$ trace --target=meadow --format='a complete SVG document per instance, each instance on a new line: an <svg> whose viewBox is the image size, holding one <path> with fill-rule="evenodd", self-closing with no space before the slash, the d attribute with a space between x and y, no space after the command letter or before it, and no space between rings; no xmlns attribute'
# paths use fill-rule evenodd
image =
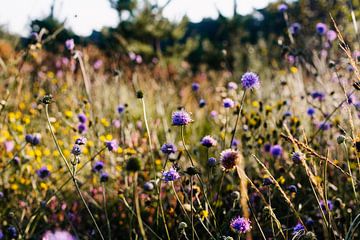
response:
<svg viewBox="0 0 360 240"><path fill-rule="evenodd" d="M358 128L360 121L360 82L358 41L350 42L342 34L343 28L332 21L329 15L326 24L319 21L307 26L287 21L288 30L283 33L290 40L289 48L271 65L263 63L255 49L249 49L252 61L248 70L238 74L229 69L217 70L206 68L194 73L187 62L183 61L176 65L168 63L161 57L147 61L135 52L125 53L118 63L90 46L80 47L71 38L63 42L63 54L49 53L43 48L57 36L36 34L27 48L10 51L7 58L0 58L0 109L0 239L41 239L45 240L98 239L359 239L360 133ZM307 46L307 55L297 54L295 50L299 43ZM278 9L288 21L287 6L281 4ZM311 33L311 37L302 38L302 28ZM356 28L350 23L350 32L358 36Z"/></svg>

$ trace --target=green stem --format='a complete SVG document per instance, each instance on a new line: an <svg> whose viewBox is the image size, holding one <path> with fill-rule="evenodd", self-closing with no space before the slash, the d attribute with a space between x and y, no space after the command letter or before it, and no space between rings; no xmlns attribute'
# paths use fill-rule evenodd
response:
<svg viewBox="0 0 360 240"><path fill-rule="evenodd" d="M139 173L135 172L134 177L134 184L133 182L134 187L133 191L135 204L135 209L139 226L140 232L144 240L146 240L147 239L143 225L143 222L141 216L139 200L138 192L137 190L138 174Z"/></svg>
<svg viewBox="0 0 360 240"><path fill-rule="evenodd" d="M240 119L241 113L243 106L244 101L246 93L246 90L244 90L240 105L240 106L236 120L234 128L232 132L232 135L229 148L233 147L232 146L233 141L235 137L237 127L239 119Z"/></svg>

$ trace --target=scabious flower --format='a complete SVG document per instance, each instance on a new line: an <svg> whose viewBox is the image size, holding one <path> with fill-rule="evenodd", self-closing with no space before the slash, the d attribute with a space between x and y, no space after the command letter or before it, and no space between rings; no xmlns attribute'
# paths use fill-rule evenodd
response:
<svg viewBox="0 0 360 240"><path fill-rule="evenodd" d="M72 149L71 153L75 156L77 156L81 155L82 152L80 146L76 144L75 144Z"/></svg>
<svg viewBox="0 0 360 240"><path fill-rule="evenodd" d="M289 29L291 34L293 35L297 35L300 31L301 29L301 25L298 23L296 22L291 24Z"/></svg>
<svg viewBox="0 0 360 240"><path fill-rule="evenodd" d="M70 234L69 232L62 230L57 230L53 232L51 231L46 231L44 235L43 235L41 239L44 240L75 240L75 237Z"/></svg>
<svg viewBox="0 0 360 240"><path fill-rule="evenodd" d="M229 98L225 98L224 100L223 98L223 104L224 108L230 108L234 107L235 104L233 100Z"/></svg>
<svg viewBox="0 0 360 240"><path fill-rule="evenodd" d="M273 157L277 157L281 156L281 155L283 151L282 152L282 147L279 145L275 145L270 148L270 152Z"/></svg>
<svg viewBox="0 0 360 240"><path fill-rule="evenodd" d="M87 127L84 123L80 123L78 126L78 132L81 134L86 132L87 131Z"/></svg>
<svg viewBox="0 0 360 240"><path fill-rule="evenodd" d="M192 90L195 92L199 90L200 86L199 84L194 82L193 84L192 82Z"/></svg>
<svg viewBox="0 0 360 240"><path fill-rule="evenodd" d="M211 167L215 166L217 161L216 158L212 157L211 156L208 160L208 165Z"/></svg>
<svg viewBox="0 0 360 240"><path fill-rule="evenodd" d="M238 87L238 85L234 82L229 82L227 86L229 90L236 90Z"/></svg>
<svg viewBox="0 0 360 240"><path fill-rule="evenodd" d="M34 146L38 145L40 142L41 135L40 134L36 134L30 135L32 134L28 134L25 136L25 140L28 144L29 143Z"/></svg>
<svg viewBox="0 0 360 240"><path fill-rule="evenodd" d="M287 11L288 7L286 4L280 4L278 7L278 11L282 12L282 13L286 11Z"/></svg>
<svg viewBox="0 0 360 240"><path fill-rule="evenodd" d="M315 113L315 109L311 107L310 106L307 110L307 114L312 117L312 115L313 117Z"/></svg>
<svg viewBox="0 0 360 240"><path fill-rule="evenodd" d="M171 168L169 170L164 172L163 175L163 180L166 182L174 181L180 178L180 174L175 170L177 169Z"/></svg>
<svg viewBox="0 0 360 240"><path fill-rule="evenodd" d="M82 123L86 123L87 119L86 115L84 113L80 113L79 115L78 113L78 120Z"/></svg>
<svg viewBox="0 0 360 240"><path fill-rule="evenodd" d="M9 226L7 229L8 234L10 237L10 239L14 239L17 238L17 231L16 227L12 226Z"/></svg>
<svg viewBox="0 0 360 240"><path fill-rule="evenodd" d="M250 231L251 229L251 222L249 219L242 217L238 216L234 218L233 218L230 223L230 226L232 230L239 234L244 234Z"/></svg>
<svg viewBox="0 0 360 240"><path fill-rule="evenodd" d="M305 230L304 226L300 223L297 224L297 225L293 227L293 235L295 235L299 233L300 231L304 231Z"/></svg>
<svg viewBox="0 0 360 240"><path fill-rule="evenodd" d="M85 145L87 141L88 140L84 137L79 137L81 138L77 138L75 142L75 144L80 145Z"/></svg>
<svg viewBox="0 0 360 240"><path fill-rule="evenodd" d="M93 65L94 69L96 70L100 69L103 64L103 61L100 59L98 59L98 61L97 59Z"/></svg>
<svg viewBox="0 0 360 240"><path fill-rule="evenodd" d="M332 42L337 38L337 35L335 31L333 30L329 30L328 32L327 30L326 36L329 41Z"/></svg>
<svg viewBox="0 0 360 240"><path fill-rule="evenodd" d="M105 142L106 148L110 151L117 151L118 147L118 144L116 140L111 140L113 141L107 141Z"/></svg>
<svg viewBox="0 0 360 240"><path fill-rule="evenodd" d="M42 167L36 171L37 174L39 178L44 179L48 178L49 177L51 173L50 172L46 166L44 166Z"/></svg>
<svg viewBox="0 0 360 240"><path fill-rule="evenodd" d="M323 121L325 122L321 122L318 126L320 130L324 131L329 130L331 126L330 123Z"/></svg>
<svg viewBox="0 0 360 240"><path fill-rule="evenodd" d="M298 152L294 152L291 157L291 160L296 164L300 163L301 161L301 154Z"/></svg>
<svg viewBox="0 0 360 240"><path fill-rule="evenodd" d="M323 23L319 22L321 23L317 23L316 26L316 32L320 35L324 35L327 31L327 25Z"/></svg>
<svg viewBox="0 0 360 240"><path fill-rule="evenodd" d="M213 118L216 118L218 114L217 111L214 110L210 112L210 116Z"/></svg>
<svg viewBox="0 0 360 240"><path fill-rule="evenodd" d="M172 143L166 143L162 145L161 150L164 154L168 154L175 153L177 150L176 146Z"/></svg>
<svg viewBox="0 0 360 240"><path fill-rule="evenodd" d="M104 162L102 161L99 161L95 162L95 163L93 167L93 170L96 172L100 172L104 167Z"/></svg>
<svg viewBox="0 0 360 240"><path fill-rule="evenodd" d="M263 185L266 186L272 185L273 183L272 179L268 177L267 177L263 179Z"/></svg>
<svg viewBox="0 0 360 240"><path fill-rule="evenodd" d="M324 100L325 96L325 94L321 92L317 91L315 91L311 93L311 97L314 99L318 99L320 101Z"/></svg>
<svg viewBox="0 0 360 240"><path fill-rule="evenodd" d="M109 180L109 176L108 173L104 172L102 172L100 176L100 182L107 182Z"/></svg>
<svg viewBox="0 0 360 240"><path fill-rule="evenodd" d="M199 107L202 108L206 105L206 101L204 99L200 99L199 102Z"/></svg>
<svg viewBox="0 0 360 240"><path fill-rule="evenodd" d="M74 39L68 39L65 41L65 45L68 50L72 51L74 49L75 45Z"/></svg>
<svg viewBox="0 0 360 240"><path fill-rule="evenodd" d="M173 112L172 117L172 124L176 126L183 126L187 125L193 121L191 118L189 113L184 110L179 110L181 111L177 111Z"/></svg>
<svg viewBox="0 0 360 240"><path fill-rule="evenodd" d="M252 72L247 72L241 76L241 82L242 86L245 90L250 89L258 88L260 86L260 82L259 77L258 75Z"/></svg>
<svg viewBox="0 0 360 240"><path fill-rule="evenodd" d="M120 104L117 108L118 113L120 114L124 112L125 108L125 106L121 104L121 106Z"/></svg>
<svg viewBox="0 0 360 240"><path fill-rule="evenodd" d="M143 187L145 191L148 191L149 192L153 190L154 188L154 184L151 182L145 182Z"/></svg>
<svg viewBox="0 0 360 240"><path fill-rule="evenodd" d="M230 170L234 168L239 157L239 156L238 152L232 149L227 149L223 151L222 151L220 155L220 160L221 164L225 171L226 170Z"/></svg>
<svg viewBox="0 0 360 240"><path fill-rule="evenodd" d="M206 136L201 139L201 144L206 147L209 148L217 145L217 142L214 138L209 135Z"/></svg>

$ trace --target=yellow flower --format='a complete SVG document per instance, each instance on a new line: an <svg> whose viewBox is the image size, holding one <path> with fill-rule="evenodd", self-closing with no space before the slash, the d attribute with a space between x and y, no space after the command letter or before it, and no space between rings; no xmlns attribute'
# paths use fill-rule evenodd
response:
<svg viewBox="0 0 360 240"><path fill-rule="evenodd" d="M14 183L15 184L11 184L11 189L15 191L18 190L19 187L18 184Z"/></svg>
<svg viewBox="0 0 360 240"><path fill-rule="evenodd" d="M253 107L258 108L260 107L260 105L258 101L253 101L252 104Z"/></svg>
<svg viewBox="0 0 360 240"><path fill-rule="evenodd" d="M42 182L40 184L40 188L45 191L48 189L48 185L46 183Z"/></svg>
<svg viewBox="0 0 360 240"><path fill-rule="evenodd" d="M291 72L295 74L296 72L297 74L298 70L296 67L292 66L290 69Z"/></svg>
<svg viewBox="0 0 360 240"><path fill-rule="evenodd" d="M155 162L156 165L161 165L161 159L156 159Z"/></svg>
<svg viewBox="0 0 360 240"><path fill-rule="evenodd" d="M66 118L72 118L73 116L73 112L69 110L68 110L64 112Z"/></svg>
<svg viewBox="0 0 360 240"><path fill-rule="evenodd" d="M107 139L105 140L111 141L113 138L111 134L107 134L105 138Z"/></svg>
<svg viewBox="0 0 360 240"><path fill-rule="evenodd" d="M284 184L285 182L285 178L282 176L280 176L277 180L277 182L281 183L279 184Z"/></svg>
<svg viewBox="0 0 360 240"><path fill-rule="evenodd" d="M203 209L200 213L200 214L202 220L206 219L209 215L208 211L204 210Z"/></svg>
<svg viewBox="0 0 360 240"><path fill-rule="evenodd" d="M110 126L110 124L107 120L106 118L102 118L100 121L103 126L108 127Z"/></svg>
<svg viewBox="0 0 360 240"><path fill-rule="evenodd" d="M30 123L31 122L31 118L30 117L26 115L26 117L25 115L22 119L22 122L26 125Z"/></svg>
<svg viewBox="0 0 360 240"><path fill-rule="evenodd" d="M120 154L123 153L123 149L120 147L118 147L117 152L118 153Z"/></svg>

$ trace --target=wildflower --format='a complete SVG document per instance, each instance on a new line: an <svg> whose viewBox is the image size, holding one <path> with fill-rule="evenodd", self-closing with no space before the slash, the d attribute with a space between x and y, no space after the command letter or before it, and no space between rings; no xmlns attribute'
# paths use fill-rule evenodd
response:
<svg viewBox="0 0 360 240"><path fill-rule="evenodd" d="M132 172L136 172L140 170L141 168L141 163L139 159L135 157L132 157L128 159L126 166L126 170Z"/></svg>
<svg viewBox="0 0 360 240"><path fill-rule="evenodd" d="M213 118L217 117L218 113L214 110L210 112L210 116Z"/></svg>
<svg viewBox="0 0 360 240"><path fill-rule="evenodd" d="M284 113L284 117L289 117L293 114L289 111L287 111Z"/></svg>
<svg viewBox="0 0 360 240"><path fill-rule="evenodd" d="M226 170L230 170L234 168L236 164L237 159L238 161L239 156L238 152L232 149L229 149L222 151L220 155L220 161L225 171Z"/></svg>
<svg viewBox="0 0 360 240"><path fill-rule="evenodd" d="M327 122L323 121L325 122L321 122L318 127L319 127L320 130L325 131L329 129L330 129L331 125Z"/></svg>
<svg viewBox="0 0 360 240"><path fill-rule="evenodd" d="M104 172L102 172L100 176L100 182L107 182L109 180L109 176L108 173Z"/></svg>
<svg viewBox="0 0 360 240"><path fill-rule="evenodd" d="M105 142L106 148L110 151L117 151L118 147L118 144L116 140L111 140L113 141L107 141Z"/></svg>
<svg viewBox="0 0 360 240"><path fill-rule="evenodd" d="M330 42L334 41L337 37L337 35L335 31L331 30L329 30L326 34L327 38Z"/></svg>
<svg viewBox="0 0 360 240"><path fill-rule="evenodd" d="M12 226L9 226L7 229L8 234L10 237L10 239L14 239L17 238L17 231L16 227Z"/></svg>
<svg viewBox="0 0 360 240"><path fill-rule="evenodd" d="M163 175L163 180L166 182L174 181L180 178L180 174L175 170L177 169L171 168L170 169L170 170L164 172Z"/></svg>
<svg viewBox="0 0 360 240"><path fill-rule="evenodd" d="M282 147L279 145L275 145L270 148L270 152L273 157L279 157L282 153Z"/></svg>
<svg viewBox="0 0 360 240"><path fill-rule="evenodd" d="M80 134L85 133L87 130L87 126L85 124L81 123L78 125L78 130Z"/></svg>
<svg viewBox="0 0 360 240"><path fill-rule="evenodd" d="M164 154L168 154L175 153L177 150L176 146L174 144L170 143L166 143L162 145L161 150Z"/></svg>
<svg viewBox="0 0 360 240"><path fill-rule="evenodd" d="M225 98L223 101L223 104L224 108L231 108L235 106L233 105L235 105L233 100L229 98Z"/></svg>
<svg viewBox="0 0 360 240"><path fill-rule="evenodd" d="M316 32L320 35L324 35L327 31L327 25L323 23L317 23L316 26Z"/></svg>
<svg viewBox="0 0 360 240"><path fill-rule="evenodd" d="M201 140L201 144L206 147L209 148L217 145L217 141L212 137L208 135L208 136L203 137Z"/></svg>
<svg viewBox="0 0 360 240"><path fill-rule="evenodd" d="M294 152L291 157L291 159L293 162L297 164L301 162L301 154L298 152Z"/></svg>
<svg viewBox="0 0 360 240"><path fill-rule="evenodd" d="M154 188L154 184L150 182L145 182L144 187L143 185L144 190L149 192L153 190Z"/></svg>
<svg viewBox="0 0 360 240"><path fill-rule="evenodd" d="M211 167L215 166L217 161L216 158L212 157L211 156L208 160L208 165Z"/></svg>
<svg viewBox="0 0 360 240"><path fill-rule="evenodd" d="M287 11L288 7L286 4L280 4L278 7L278 11L282 13L286 11Z"/></svg>
<svg viewBox="0 0 360 240"><path fill-rule="evenodd" d="M68 39L65 41L65 45L68 50L72 51L73 50L75 46L74 39Z"/></svg>
<svg viewBox="0 0 360 240"><path fill-rule="evenodd" d="M308 218L305 223L305 225L310 227L310 226L314 225L315 221L311 218Z"/></svg>
<svg viewBox="0 0 360 240"><path fill-rule="evenodd" d="M242 85L245 90L250 89L258 88L260 85L260 81L258 75L252 72L246 72L246 73L242 75L241 80Z"/></svg>
<svg viewBox="0 0 360 240"><path fill-rule="evenodd" d="M41 138L40 134L36 134L32 135L31 134L27 134L25 137L25 141L28 143L29 143L34 146L38 145L40 142L40 136Z"/></svg>
<svg viewBox="0 0 360 240"><path fill-rule="evenodd" d="M325 94L321 92L317 91L315 91L311 93L311 97L314 99L318 99L319 101L323 101L325 96Z"/></svg>
<svg viewBox="0 0 360 240"><path fill-rule="evenodd" d="M329 211L332 211L334 206L331 200L327 200L327 204ZM325 202L322 200L320 200L320 205L323 211L326 212L327 210L326 205L325 207Z"/></svg>
<svg viewBox="0 0 360 240"><path fill-rule="evenodd" d="M75 240L75 237L70 234L69 232L62 230L57 230L53 232L51 231L46 231L42 237L42 240Z"/></svg>
<svg viewBox="0 0 360 240"><path fill-rule="evenodd" d="M179 110L181 111L177 111L173 112L172 117L172 124L176 126L182 126L187 125L193 121L191 118L189 113L184 110Z"/></svg>
<svg viewBox="0 0 360 240"><path fill-rule="evenodd" d="M125 106L123 105L119 105L117 108L118 113L120 114L124 112L125 108Z"/></svg>
<svg viewBox="0 0 360 240"><path fill-rule="evenodd" d="M37 174L40 179L45 179L49 177L51 173L50 172L47 168L48 167L44 166L42 167L36 171Z"/></svg>
<svg viewBox="0 0 360 240"><path fill-rule="evenodd" d="M192 89L195 93L196 92L199 90L200 86L198 83L192 83Z"/></svg>
<svg viewBox="0 0 360 240"><path fill-rule="evenodd" d="M230 226L232 230L239 234L243 234L249 232L251 229L251 223L249 219L242 217L238 216L238 217L233 218L230 223Z"/></svg>
<svg viewBox="0 0 360 240"><path fill-rule="evenodd" d="M315 109L311 107L310 106L307 110L307 114L312 117L312 115L313 117L315 113Z"/></svg>
<svg viewBox="0 0 360 240"><path fill-rule="evenodd" d="M81 154L82 152L80 146L76 144L75 144L72 149L71 153L76 156L82 155Z"/></svg>
<svg viewBox="0 0 360 240"><path fill-rule="evenodd" d="M100 69L103 64L103 61L100 59L98 59L98 61L97 59L93 65L94 69L96 70Z"/></svg>
<svg viewBox="0 0 360 240"><path fill-rule="evenodd" d="M199 102L199 107L202 108L206 105L206 101L204 99L200 99Z"/></svg>
<svg viewBox="0 0 360 240"><path fill-rule="evenodd" d="M75 142L75 144L80 145L85 145L87 141L88 140L84 137L79 137L81 138L77 138Z"/></svg>
<svg viewBox="0 0 360 240"><path fill-rule="evenodd" d="M291 185L287 187L288 190L293 193L297 193L297 187L295 185Z"/></svg>
<svg viewBox="0 0 360 240"><path fill-rule="evenodd" d="M293 235L295 235L299 233L300 231L304 231L305 230L304 226L300 223L299 223L294 227L293 228Z"/></svg>
<svg viewBox="0 0 360 240"><path fill-rule="evenodd" d="M268 186L273 184L273 182L271 178L266 177L266 178L263 179L263 184L264 186Z"/></svg>
<svg viewBox="0 0 360 240"><path fill-rule="evenodd" d="M227 86L228 88L228 89L232 90L236 90L238 87L238 85L234 82L229 82Z"/></svg>
<svg viewBox="0 0 360 240"><path fill-rule="evenodd" d="M299 23L295 22L296 23L291 24L290 29L289 27L290 32L292 35L296 35L300 32L301 28L301 25Z"/></svg>
<svg viewBox="0 0 360 240"><path fill-rule="evenodd" d="M271 144L267 143L265 143L264 146L264 151L266 152L270 152L271 146Z"/></svg>
<svg viewBox="0 0 360 240"><path fill-rule="evenodd" d="M96 172L100 172L103 168L104 166L104 162L102 161L99 161L95 162L95 163L93 167L93 170Z"/></svg>
<svg viewBox="0 0 360 240"><path fill-rule="evenodd" d="M232 147L236 148L238 146L239 142L239 140L235 139L234 138L231 144Z"/></svg>
<svg viewBox="0 0 360 240"><path fill-rule="evenodd" d="M78 120L82 123L86 123L87 119L86 115L84 113L80 113L79 115L78 113Z"/></svg>

